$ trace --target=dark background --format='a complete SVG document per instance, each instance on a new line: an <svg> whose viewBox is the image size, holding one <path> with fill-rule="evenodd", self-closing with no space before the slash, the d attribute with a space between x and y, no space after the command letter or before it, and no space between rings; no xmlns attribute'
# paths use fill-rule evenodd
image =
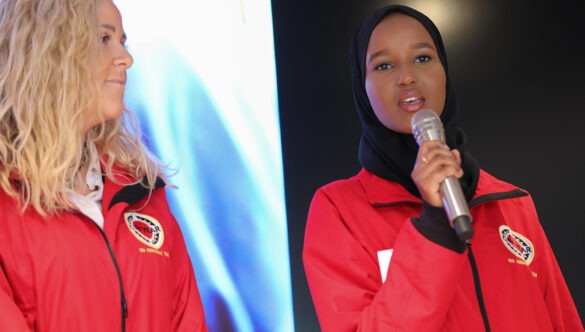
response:
<svg viewBox="0 0 585 332"><path fill-rule="evenodd" d="M283 148L295 321L296 331L318 331L319 327L305 277L301 257L307 211L313 194L318 187L336 179L350 177L358 171L357 150L361 129L353 104L348 56L349 41L359 22L372 10L385 4L398 3L409 5L424 12L435 21L442 33L447 51L451 77L458 93L461 109L460 123L469 137L469 151L473 153L483 169L504 180L528 190L532 195L544 227L581 316L585 319L585 219L583 215L585 178L585 138L582 133L585 125L585 108L582 103L585 92L585 23L578 1L536 1L450 0L402 1L344 0L333 1L314 0L272 0L278 82L278 91Z"/></svg>

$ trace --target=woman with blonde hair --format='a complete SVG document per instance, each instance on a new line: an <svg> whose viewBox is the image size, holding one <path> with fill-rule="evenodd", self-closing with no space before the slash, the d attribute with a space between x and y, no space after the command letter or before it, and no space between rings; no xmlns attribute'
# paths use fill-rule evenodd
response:
<svg viewBox="0 0 585 332"><path fill-rule="evenodd" d="M165 195L166 169L141 142L139 127L123 103L126 73L133 60L125 47L126 38L119 11L111 0L1 0L0 5L0 217L0 331L38 330L65 331L206 331L204 313L193 270L180 229L169 208Z"/></svg>

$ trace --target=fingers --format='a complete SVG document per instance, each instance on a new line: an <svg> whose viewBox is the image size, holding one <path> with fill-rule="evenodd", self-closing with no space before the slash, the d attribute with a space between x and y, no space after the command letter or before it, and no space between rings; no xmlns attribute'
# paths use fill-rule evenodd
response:
<svg viewBox="0 0 585 332"><path fill-rule="evenodd" d="M452 152L452 153L455 157L458 165L461 165L461 155L459 150L455 149L454 149L450 151Z"/></svg>
<svg viewBox="0 0 585 332"><path fill-rule="evenodd" d="M431 141L423 143L419 150L416 163L415 164L415 169L421 168L423 174L438 172L447 176L454 176L458 178L462 176L463 172L460 166L461 162L460 154L458 150L451 150L445 145L437 141Z"/></svg>
<svg viewBox="0 0 585 332"><path fill-rule="evenodd" d="M461 167L461 157L459 151L455 150L451 150L445 145L438 141L428 141L423 143L420 147L411 177L419 190L423 199L431 205L439 207L443 205L440 196L440 185L449 175L459 179L463 174Z"/></svg>

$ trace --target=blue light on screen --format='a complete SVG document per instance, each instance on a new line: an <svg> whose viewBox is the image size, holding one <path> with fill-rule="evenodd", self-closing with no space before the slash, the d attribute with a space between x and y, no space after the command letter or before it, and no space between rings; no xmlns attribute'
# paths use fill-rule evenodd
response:
<svg viewBox="0 0 585 332"><path fill-rule="evenodd" d="M280 141L270 0L157 1L151 0L117 0L128 39L128 48L135 61L128 73L126 104L138 117L150 147L161 160L180 172L170 179L179 189L168 189L170 204L181 226L194 267L210 331L293 331L292 300Z"/></svg>

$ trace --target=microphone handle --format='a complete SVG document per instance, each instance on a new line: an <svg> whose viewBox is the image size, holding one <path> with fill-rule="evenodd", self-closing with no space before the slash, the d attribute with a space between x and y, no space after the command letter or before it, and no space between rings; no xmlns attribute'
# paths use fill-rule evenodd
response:
<svg viewBox="0 0 585 332"><path fill-rule="evenodd" d="M441 195L447 216L451 225L454 229L459 239L463 241L473 238L474 232L472 225L472 218L459 182L456 178L449 176L441 183L440 187Z"/></svg>

